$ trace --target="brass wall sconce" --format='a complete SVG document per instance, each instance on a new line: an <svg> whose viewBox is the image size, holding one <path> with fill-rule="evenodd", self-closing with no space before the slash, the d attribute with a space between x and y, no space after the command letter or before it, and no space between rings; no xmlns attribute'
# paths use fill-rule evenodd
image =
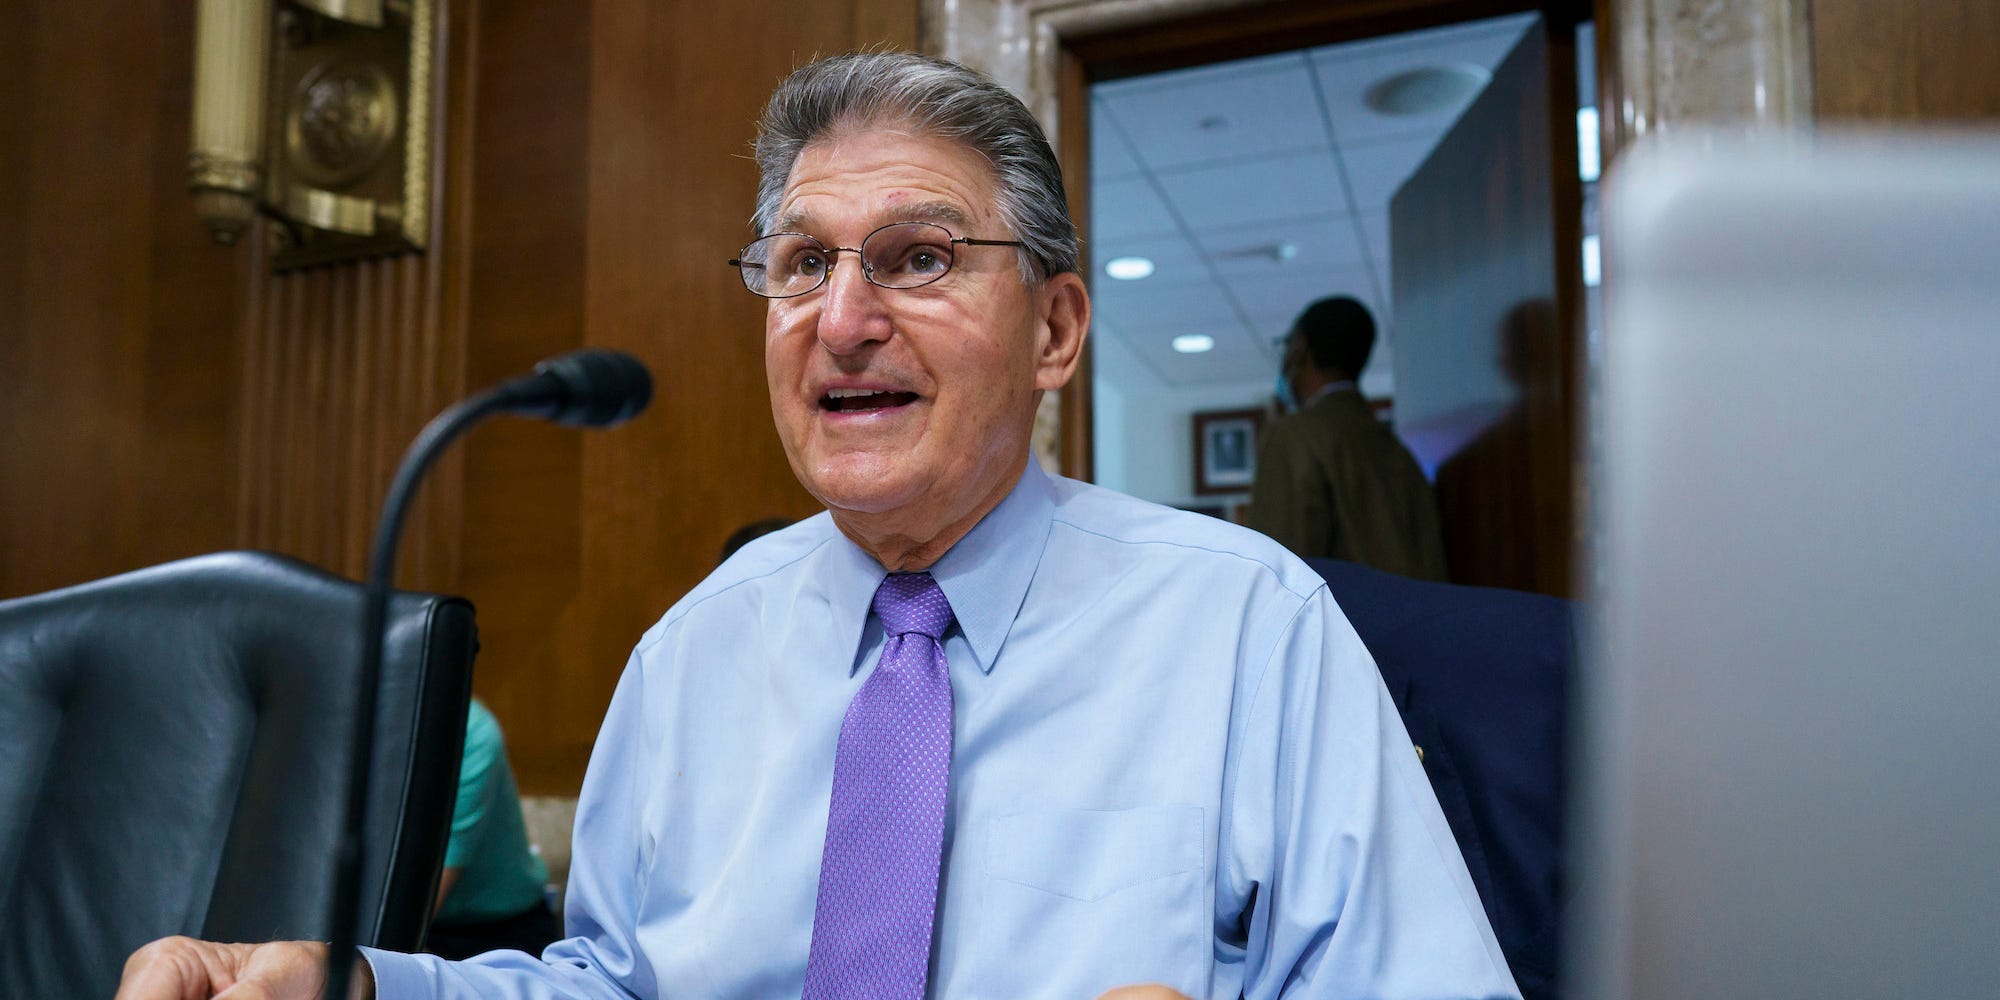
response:
<svg viewBox="0 0 2000 1000"><path fill-rule="evenodd" d="M281 268L423 250L429 228L434 123L437 119L437 0L198 0L190 181L197 212L221 243L234 243L261 213L275 220L275 263Z"/></svg>

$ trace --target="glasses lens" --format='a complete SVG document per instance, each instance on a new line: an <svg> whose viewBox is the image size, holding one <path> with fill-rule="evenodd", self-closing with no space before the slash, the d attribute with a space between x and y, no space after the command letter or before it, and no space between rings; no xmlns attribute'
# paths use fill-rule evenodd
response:
<svg viewBox="0 0 2000 1000"><path fill-rule="evenodd" d="M942 227L926 223L907 223L886 227L871 234L863 243L861 249L870 280L879 285L891 288L913 288L936 281L951 269L953 262L953 247L951 233Z"/></svg>
<svg viewBox="0 0 2000 1000"><path fill-rule="evenodd" d="M768 297L780 298L803 294L817 287L824 279L830 261L825 249L813 238L796 234L775 234L757 240L745 247L740 259L744 283L754 293Z"/></svg>

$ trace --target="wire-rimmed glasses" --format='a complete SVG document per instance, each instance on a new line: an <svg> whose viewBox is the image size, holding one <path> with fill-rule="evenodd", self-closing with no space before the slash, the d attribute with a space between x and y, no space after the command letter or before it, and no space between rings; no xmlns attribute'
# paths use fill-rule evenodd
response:
<svg viewBox="0 0 2000 1000"><path fill-rule="evenodd" d="M1025 246L1024 242L954 237L946 228L932 223L904 222L887 225L872 231L857 248L827 247L812 236L796 233L776 233L762 237L745 246L738 257L727 262L739 270L746 289L765 298L789 298L809 293L825 283L841 253L857 254L865 280L882 288L914 289L937 281L953 268L957 246Z"/></svg>

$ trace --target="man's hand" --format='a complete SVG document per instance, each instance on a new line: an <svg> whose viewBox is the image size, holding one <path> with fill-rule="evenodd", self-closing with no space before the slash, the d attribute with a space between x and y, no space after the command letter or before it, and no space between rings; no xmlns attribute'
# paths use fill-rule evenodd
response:
<svg viewBox="0 0 2000 1000"><path fill-rule="evenodd" d="M278 942L262 944L222 944L173 936L152 942L135 952L126 963L116 1000L208 1000L211 996L231 1000L321 1000L325 987L326 944L317 942ZM349 1000L374 1000L373 976L365 962L357 958Z"/></svg>
<svg viewBox="0 0 2000 1000"><path fill-rule="evenodd" d="M1103 994L1097 1000L1192 1000L1183 994L1165 986L1156 984L1119 987Z"/></svg>

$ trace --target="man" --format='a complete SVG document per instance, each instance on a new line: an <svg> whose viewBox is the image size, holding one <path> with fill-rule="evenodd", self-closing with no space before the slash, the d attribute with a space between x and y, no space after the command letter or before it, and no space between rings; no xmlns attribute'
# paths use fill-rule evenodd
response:
<svg viewBox="0 0 2000 1000"><path fill-rule="evenodd" d="M1257 535L1044 474L1029 458L1035 404L1074 374L1090 311L1053 153L1025 107L990 81L947 62L876 52L818 61L787 78L767 107L759 140L758 239L736 261L750 290L769 298L765 344L773 414L793 471L829 512L752 542L678 604L639 642L608 711L579 806L564 939L536 958L508 951L461 963L368 951L366 970L383 997L1089 997L1133 983L1164 983L1120 996L1515 996L1515 990L1443 819L1368 656L1312 571ZM124 997L196 996L254 966L297 996L314 991L314 945L221 946L173 940L149 946L129 964Z"/></svg>
<svg viewBox="0 0 2000 1000"><path fill-rule="evenodd" d="M1388 427L1376 418L1356 386L1375 341L1375 322L1365 306L1348 296L1319 299L1300 314L1288 336L1281 366L1281 384L1300 405L1299 411L1271 423L1260 446L1247 524L1302 556L1354 561L1408 577L1441 581L1447 579L1442 533L1434 492L1416 461Z"/></svg>

